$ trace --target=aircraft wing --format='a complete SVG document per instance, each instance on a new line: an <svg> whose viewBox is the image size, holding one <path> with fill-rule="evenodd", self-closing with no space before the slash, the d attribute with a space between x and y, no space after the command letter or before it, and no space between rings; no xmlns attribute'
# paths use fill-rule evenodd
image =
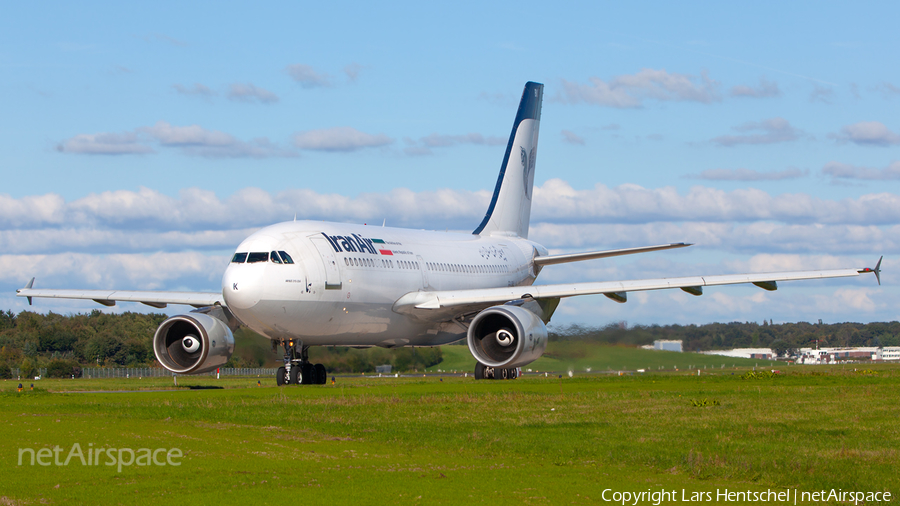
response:
<svg viewBox="0 0 900 506"><path fill-rule="evenodd" d="M589 282L461 290L412 292L401 297L394 305L395 311L427 318L430 311L436 315L464 313L515 300L528 299L548 299L597 294L602 294L618 302L626 302L627 292L679 288L694 295L702 295L703 286L712 286L751 283L767 290L776 290L778 281L787 281L847 277L857 276L862 273L873 272L880 279L880 259L876 268L847 269L705 276L600 282Z"/></svg>
<svg viewBox="0 0 900 506"><path fill-rule="evenodd" d="M91 300L106 306L114 306L117 301L139 302L155 308L164 308L169 304L182 304L197 307L211 306L217 304L226 305L221 293L161 291L132 291L110 290L33 289L34 277L25 287L17 290L17 297L27 297L30 305L33 297L44 298L81 299Z"/></svg>

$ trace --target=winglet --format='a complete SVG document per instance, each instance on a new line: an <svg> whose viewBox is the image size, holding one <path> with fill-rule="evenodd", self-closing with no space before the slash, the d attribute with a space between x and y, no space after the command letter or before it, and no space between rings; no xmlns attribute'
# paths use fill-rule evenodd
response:
<svg viewBox="0 0 900 506"><path fill-rule="evenodd" d="M31 289L33 286L36 277L32 277L31 279L26 285L23 289ZM28 296L30 297L26 297L30 306L32 305L32 297Z"/></svg>
<svg viewBox="0 0 900 506"><path fill-rule="evenodd" d="M873 272L875 275L879 285L881 285L880 277L881 269L881 264L884 256L881 256L878 261L874 269L870 268L865 268L860 270L859 273Z"/></svg>

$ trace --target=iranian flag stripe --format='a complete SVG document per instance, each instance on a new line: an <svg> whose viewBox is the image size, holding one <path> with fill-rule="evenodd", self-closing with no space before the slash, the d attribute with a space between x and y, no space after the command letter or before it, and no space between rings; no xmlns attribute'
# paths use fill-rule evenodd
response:
<svg viewBox="0 0 900 506"><path fill-rule="evenodd" d="M393 254L391 250L379 250L379 252L383 255L393 256Z"/></svg>

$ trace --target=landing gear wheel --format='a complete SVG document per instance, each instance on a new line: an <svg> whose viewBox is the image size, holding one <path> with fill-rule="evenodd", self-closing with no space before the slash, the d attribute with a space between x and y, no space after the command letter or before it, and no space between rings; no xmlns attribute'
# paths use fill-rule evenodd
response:
<svg viewBox="0 0 900 506"><path fill-rule="evenodd" d="M509 373L510 369L503 368L505 369L501 369L501 379L505 379L503 380L509 379Z"/></svg>
<svg viewBox="0 0 900 506"><path fill-rule="evenodd" d="M297 385L301 384L302 380L301 373L301 367L296 365L292 365L290 373L290 384Z"/></svg>
<svg viewBox="0 0 900 506"><path fill-rule="evenodd" d="M316 384L326 384L327 380L327 372L325 367L321 364L315 364L314 368L315 372Z"/></svg>
<svg viewBox="0 0 900 506"><path fill-rule="evenodd" d="M519 375L518 368L512 368L508 369L507 379L517 379Z"/></svg>
<svg viewBox="0 0 900 506"><path fill-rule="evenodd" d="M281 367L277 369L276 374L276 382L277 386L282 386L287 382L286 379L286 371L285 367Z"/></svg>
<svg viewBox="0 0 900 506"><path fill-rule="evenodd" d="M309 363L302 363L298 368L300 372L299 384L309 385L310 384L314 384L315 380L314 373L314 367Z"/></svg>
<svg viewBox="0 0 900 506"><path fill-rule="evenodd" d="M497 370L493 367L489 367L479 362L476 364L474 376L476 380L485 379L496 379L495 375Z"/></svg>

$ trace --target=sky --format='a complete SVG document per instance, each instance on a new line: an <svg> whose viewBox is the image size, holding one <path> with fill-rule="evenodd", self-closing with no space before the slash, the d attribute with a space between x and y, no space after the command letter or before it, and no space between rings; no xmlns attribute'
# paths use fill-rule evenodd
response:
<svg viewBox="0 0 900 506"><path fill-rule="evenodd" d="M36 276L36 288L220 291L221 275L237 243L260 227L294 218L472 232L487 208L525 81L545 83L530 237L555 253L622 248L682 241L696 244L691 248L547 267L538 283L874 266L885 255L881 287L872 276L841 280L782 283L774 293L751 287L718 287L697 298L680 291L633 293L623 305L597 295L563 300L552 324L695 324L737 321L897 321L900 296L892 270L900 247L900 70L895 64L900 6L886 1L855 10L837 2L756 2L743 4L608 2L458 2L198 3L51 2L6 6L0 21L0 309L30 309L14 292ZM38 300L31 310L76 313L99 308L93 302ZM124 303L104 311L156 311L138 304Z"/></svg>

